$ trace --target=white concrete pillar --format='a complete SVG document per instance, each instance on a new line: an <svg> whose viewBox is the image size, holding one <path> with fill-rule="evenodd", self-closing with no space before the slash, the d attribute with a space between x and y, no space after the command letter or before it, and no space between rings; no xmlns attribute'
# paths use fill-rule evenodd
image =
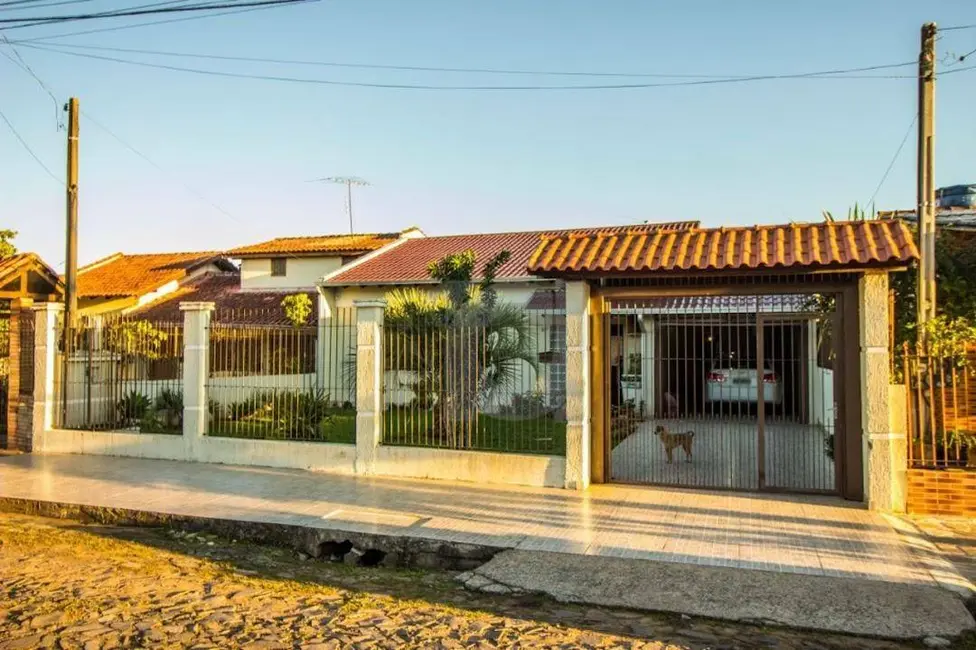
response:
<svg viewBox="0 0 976 650"><path fill-rule="evenodd" d="M590 400L592 387L590 367L590 321L589 308L590 296L589 285L584 281L572 281L566 283L566 460L565 488L583 490L589 486L591 473L590 410Z"/></svg>
<svg viewBox="0 0 976 650"><path fill-rule="evenodd" d="M356 352L356 455L355 470L357 474L369 475L374 473L377 450L382 438L383 416L383 395L382 391L383 363L382 329L386 302L382 300L355 301L357 329Z"/></svg>
<svg viewBox="0 0 976 650"><path fill-rule="evenodd" d="M208 422L208 408L206 388L209 364L209 345L211 317L215 306L213 302L181 302L179 307L184 316L183 401L184 402L183 429L184 444L189 460L199 457L201 439L205 433Z"/></svg>
<svg viewBox="0 0 976 650"><path fill-rule="evenodd" d="M865 466L865 493L870 509L899 512L905 511L907 479L907 442L905 432L892 432L890 412L889 327L888 314L889 304L887 272L872 272L863 274L858 283L859 315L859 331L862 438Z"/></svg>
<svg viewBox="0 0 976 650"><path fill-rule="evenodd" d="M32 425L33 449L37 451L44 451L47 433L54 427L55 421L56 396L55 385L57 371L58 343L57 325L59 316L65 306L61 303L48 302L34 305L35 324L34 341L34 373Z"/></svg>

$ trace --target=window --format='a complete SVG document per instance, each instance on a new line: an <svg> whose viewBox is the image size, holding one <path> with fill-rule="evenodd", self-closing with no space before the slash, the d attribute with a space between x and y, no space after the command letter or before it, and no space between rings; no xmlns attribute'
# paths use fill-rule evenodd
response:
<svg viewBox="0 0 976 650"><path fill-rule="evenodd" d="M286 276L287 269L286 258L271 258L271 277L282 277Z"/></svg>

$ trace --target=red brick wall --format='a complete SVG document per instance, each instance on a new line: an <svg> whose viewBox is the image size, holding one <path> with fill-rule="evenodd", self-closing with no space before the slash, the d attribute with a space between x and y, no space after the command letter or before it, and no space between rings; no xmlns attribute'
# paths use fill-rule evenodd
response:
<svg viewBox="0 0 976 650"><path fill-rule="evenodd" d="M909 513L939 515L976 516L976 471L958 470L932 470L908 469L908 491L907 508Z"/></svg>

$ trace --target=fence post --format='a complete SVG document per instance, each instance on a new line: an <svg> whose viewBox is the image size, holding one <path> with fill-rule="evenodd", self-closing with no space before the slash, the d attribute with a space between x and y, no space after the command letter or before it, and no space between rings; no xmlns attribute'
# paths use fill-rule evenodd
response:
<svg viewBox="0 0 976 650"><path fill-rule="evenodd" d="M382 329L386 302L382 300L355 301L357 327L356 342L357 349L356 366L356 455L355 470L357 474L369 475L374 473L377 449L381 441L383 422L383 395L382 391L383 371L383 344Z"/></svg>
<svg viewBox="0 0 976 650"><path fill-rule="evenodd" d="M45 451L46 436L53 427L55 422L54 411L57 407L55 385L57 369L58 343L57 323L59 314L65 309L63 303L48 302L34 305L34 343L33 359L34 365L33 388L33 403L21 409L21 415L30 412L29 423L21 422L19 429L32 437L32 451Z"/></svg>
<svg viewBox="0 0 976 650"><path fill-rule="evenodd" d="M886 272L868 272L858 280L859 316L859 339L860 361L862 442L865 446L866 476L866 496L870 508L887 511L904 512L906 503L907 463L907 437L904 431L892 432L890 372L887 311L889 307L888 294L888 277Z"/></svg>
<svg viewBox="0 0 976 650"><path fill-rule="evenodd" d="M179 307L184 316L183 389L183 438L188 460L194 460L198 455L199 442L206 430L208 415L208 404L206 390L206 382L208 377L210 324L212 313L215 307L214 302L181 302Z"/></svg>
<svg viewBox="0 0 976 650"><path fill-rule="evenodd" d="M585 490L589 485L591 476L590 403L592 380L590 369L590 344L589 285L584 281L566 282L566 415L567 419L566 434L566 471L564 484L567 489Z"/></svg>

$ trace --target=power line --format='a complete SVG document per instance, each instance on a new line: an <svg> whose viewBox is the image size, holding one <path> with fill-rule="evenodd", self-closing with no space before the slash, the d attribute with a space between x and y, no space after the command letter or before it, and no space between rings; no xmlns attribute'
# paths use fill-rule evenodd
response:
<svg viewBox="0 0 976 650"><path fill-rule="evenodd" d="M94 0L61 0L57 2L52 2L44 4L35 4L38 2L42 2L45 0L17 0L10 2L0 2L0 11L19 11L29 9L47 8L50 7L86 3Z"/></svg>
<svg viewBox="0 0 976 650"><path fill-rule="evenodd" d="M873 205L874 201L883 185L887 179L902 151L918 120L917 112L913 117L903 137L886 169L885 170L870 199L865 205L869 206Z"/></svg>
<svg viewBox="0 0 976 650"><path fill-rule="evenodd" d="M158 6L154 8L124 10L96 13L9 19L0 19L0 24L11 25L2 29L7 30L42 25L98 19L185 12L210 11L223 9L268 6L274 6L319 1L317 0L254 0L249 2L216 3L170 7ZM168 2L159 4L173 4Z"/></svg>
<svg viewBox="0 0 976 650"><path fill-rule="evenodd" d="M590 77L706 79L741 80L750 79L757 75L725 75L701 74L567 71L512 69L446 67L374 64L257 57L164 51L61 43L56 47L89 50L188 58L210 59L215 60L345 68L455 73L544 76ZM852 71L861 72L890 69L915 65L915 61L902 63L860 68ZM828 71L811 74L816 77L839 75L849 71ZM32 40L20 41L10 41L15 44L22 42L28 43ZM909 74L897 78L915 78Z"/></svg>
<svg viewBox="0 0 976 650"><path fill-rule="evenodd" d="M968 25L963 25L944 27L940 27L937 29L941 32L959 30L976 29L976 24L970 24Z"/></svg>
<svg viewBox="0 0 976 650"><path fill-rule="evenodd" d="M29 145L20 134L2 111L0 111L0 117L23 147L39 166L58 184L63 186L64 182L55 175L43 162L35 153Z"/></svg>
<svg viewBox="0 0 976 650"><path fill-rule="evenodd" d="M915 62L816 72L788 74L758 75L725 79L713 79L659 83L547 86L542 85L522 86L454 86L423 84L400 84L344 81L272 75L263 75L183 67L60 50L54 47L37 45L32 43L20 42L21 46L64 55L114 62L129 65L212 76L320 85L362 87L367 88L417 90L466 91L608 90L643 89L649 88L710 85L770 80L813 78L851 79L851 76L838 76L848 73L909 65L915 65ZM916 78L902 75L885 75L871 78Z"/></svg>
<svg viewBox="0 0 976 650"><path fill-rule="evenodd" d="M63 128L63 123L61 119L61 106L56 96L50 88L34 71L13 45L9 41L6 36L0 33L0 37L8 46L16 57L16 61L5 52L0 51L6 58L29 74L49 96L52 100L54 109L55 121L58 129Z"/></svg>
<svg viewBox="0 0 976 650"><path fill-rule="evenodd" d="M203 19L273 9L274 5L270 6L253 7L229 11L218 11L208 14L193 15L154 21L121 25L71 32L33 37L29 39L18 40L17 43L23 44L62 38L123 30Z"/></svg>

